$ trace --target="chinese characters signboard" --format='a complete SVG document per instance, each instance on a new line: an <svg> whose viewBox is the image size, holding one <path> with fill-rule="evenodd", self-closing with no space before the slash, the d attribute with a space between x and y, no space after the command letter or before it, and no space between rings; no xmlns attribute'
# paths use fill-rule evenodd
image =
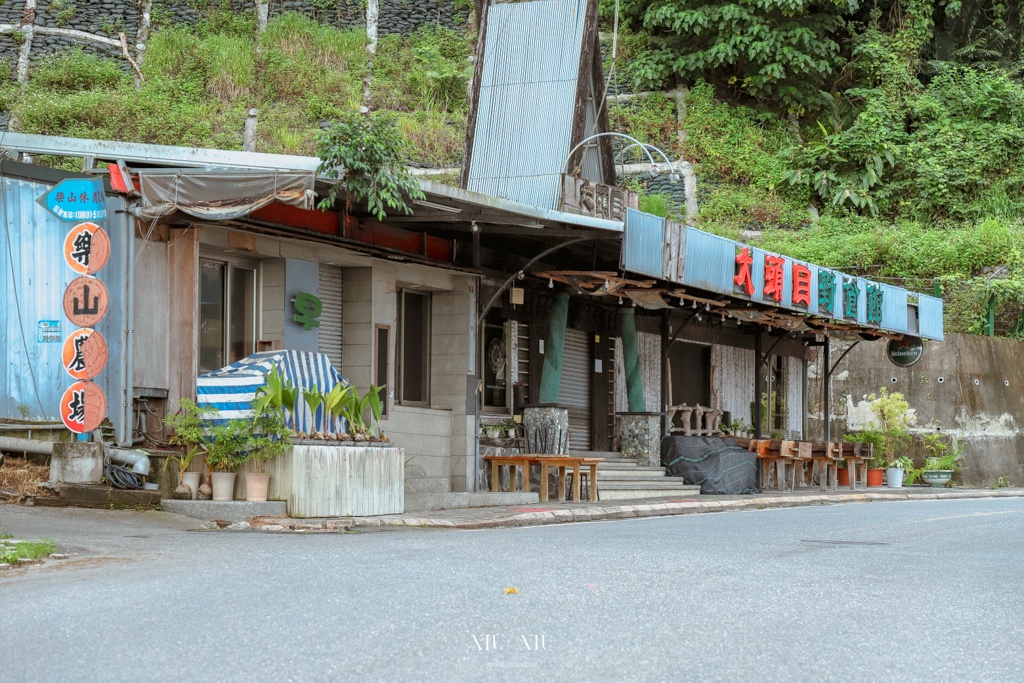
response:
<svg viewBox="0 0 1024 683"><path fill-rule="evenodd" d="M841 312L837 313L836 308L837 278L835 273L827 269L813 267L782 256L765 254L763 259L764 267L763 285L759 295L762 300L795 308L810 309L812 300L813 277L817 275L817 313L825 317L838 317L857 321L859 317L862 286L857 278L841 276ZM748 245L736 248L733 282L734 290L753 298L757 292L754 275L755 259ZM884 291L880 285L868 284L866 288L866 320L868 324L878 325L882 324Z"/></svg>
<svg viewBox="0 0 1024 683"><path fill-rule="evenodd" d="M941 298L922 293L911 294L903 287L880 283L795 259L629 208L626 212L620 261L623 270L661 279L690 289L721 294L804 316L829 320L835 325L873 328L880 333L917 336L940 341L943 337L943 303Z"/></svg>
<svg viewBox="0 0 1024 683"><path fill-rule="evenodd" d="M93 379L103 370L108 358L108 349L105 341L101 334L92 329L85 328L76 330L65 340L62 351L62 362L65 369L71 377L77 380Z"/></svg>
<svg viewBox="0 0 1024 683"><path fill-rule="evenodd" d="M75 225L68 233L63 244L63 256L70 269L79 275L68 284L63 296L63 308L66 316L78 329L73 330L64 341L62 349L62 365L75 382L64 392L60 404L60 416L67 429L80 434L90 432L98 427L106 415L106 398L101 388L93 380L105 367L108 357L108 348L103 336L91 328L103 319L109 307L109 293L103 282L94 276L108 261L110 254L110 241L105 231L95 223L85 222ZM64 180L39 200L55 201L54 207L46 207L60 217L61 202L70 202L80 207L103 202L102 187L97 179L98 191L90 198L83 189L80 196L69 201L67 193L78 187L67 183L93 183L93 180ZM101 215L94 209L94 215L84 217L99 219L105 218L106 212L104 207Z"/></svg>
<svg viewBox="0 0 1024 683"><path fill-rule="evenodd" d="M57 343L61 342L61 325L59 320L39 320L38 325L37 343Z"/></svg>
<svg viewBox="0 0 1024 683"><path fill-rule="evenodd" d="M79 381L71 385L64 393L60 402L60 412L62 421L69 430L78 434L90 432L99 427L106 415L107 404L102 390L92 381Z"/></svg>
<svg viewBox="0 0 1024 683"><path fill-rule="evenodd" d="M65 314L72 323L81 327L91 327L101 320L105 315L109 306L109 297L106 287L99 279L89 276L82 276L73 280L68 286L64 293L63 306Z"/></svg>
<svg viewBox="0 0 1024 683"><path fill-rule="evenodd" d="M63 180L36 200L41 206L61 220L67 222L90 221L101 221L107 219L107 212L102 181L98 178L73 178Z"/></svg>
<svg viewBox="0 0 1024 683"><path fill-rule="evenodd" d="M110 243L106 232L96 224L87 222L76 225L68 234L64 243L64 258L69 267L74 271L82 275L89 275L97 272L105 266L109 258L110 252Z"/></svg>

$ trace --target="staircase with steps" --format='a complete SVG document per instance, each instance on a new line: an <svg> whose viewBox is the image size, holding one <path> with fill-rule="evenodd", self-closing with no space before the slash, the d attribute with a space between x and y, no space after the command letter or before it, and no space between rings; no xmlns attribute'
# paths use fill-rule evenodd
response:
<svg viewBox="0 0 1024 683"><path fill-rule="evenodd" d="M570 455L581 457L600 457L605 459L598 466L598 496L600 500L618 500L669 497L679 497L692 498L700 495L700 485L686 485L681 478L667 476L665 467L654 467L640 466L636 460L622 457L619 452L570 451Z"/></svg>

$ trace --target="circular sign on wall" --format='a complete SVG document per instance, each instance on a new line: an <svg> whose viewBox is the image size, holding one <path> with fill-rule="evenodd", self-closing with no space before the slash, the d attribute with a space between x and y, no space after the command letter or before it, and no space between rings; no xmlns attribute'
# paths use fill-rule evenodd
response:
<svg viewBox="0 0 1024 683"><path fill-rule="evenodd" d="M65 291L63 301L63 308L66 315L73 324L83 328L91 327L105 316L109 305L109 296L106 287L99 279L89 276L80 276L72 281Z"/></svg>
<svg viewBox="0 0 1024 683"><path fill-rule="evenodd" d="M98 385L90 381L82 381L73 383L64 393L60 402L60 412L62 421L70 431L81 434L93 431L100 425L106 415L107 405L105 395Z"/></svg>
<svg viewBox="0 0 1024 683"><path fill-rule="evenodd" d="M65 259L70 268L76 272L83 275L96 273L105 266L109 259L111 246L107 233L99 226L94 223L87 222L78 224L70 230L65 240L63 250Z"/></svg>
<svg viewBox="0 0 1024 683"><path fill-rule="evenodd" d="M64 341L62 352L62 362L65 369L74 379L85 380L95 378L103 369L108 359L108 347L102 335L94 330L87 328L80 328L71 333Z"/></svg>
<svg viewBox="0 0 1024 683"><path fill-rule="evenodd" d="M905 368L910 367L917 363L923 357L924 346L922 341L919 337L906 336L901 339L890 339L886 348L886 354L888 358L894 365Z"/></svg>

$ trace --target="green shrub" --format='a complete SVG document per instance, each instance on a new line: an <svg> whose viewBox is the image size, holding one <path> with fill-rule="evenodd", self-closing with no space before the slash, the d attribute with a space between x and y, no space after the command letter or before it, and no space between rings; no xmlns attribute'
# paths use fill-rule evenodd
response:
<svg viewBox="0 0 1024 683"><path fill-rule="evenodd" d="M116 62L93 55L85 54L79 47L43 57L35 64L30 72L32 86L39 89L62 92L100 89L105 90L117 88L130 83L131 79Z"/></svg>
<svg viewBox="0 0 1024 683"><path fill-rule="evenodd" d="M373 101L375 107L399 111L418 111L465 112L467 104L467 83L473 70L468 60L469 46L465 38L449 28L440 27L422 27L407 38L395 34L381 37L374 62Z"/></svg>

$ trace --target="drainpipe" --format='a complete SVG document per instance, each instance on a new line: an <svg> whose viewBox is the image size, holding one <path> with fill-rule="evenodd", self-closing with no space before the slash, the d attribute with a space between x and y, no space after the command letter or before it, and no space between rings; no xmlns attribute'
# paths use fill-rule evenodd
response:
<svg viewBox="0 0 1024 683"><path fill-rule="evenodd" d="M135 290L134 285L134 270L135 260L133 215L126 210L121 213L125 235L126 284L125 323L123 379L123 420L121 433L116 435L116 441L119 446L132 446L134 379L134 309Z"/></svg>
<svg viewBox="0 0 1024 683"><path fill-rule="evenodd" d="M143 451L117 448L111 448L108 452L107 459L114 464L128 466L132 467L132 472L141 476L149 476L151 465L148 456Z"/></svg>
<svg viewBox="0 0 1024 683"><path fill-rule="evenodd" d="M53 442L18 438L14 437L0 436L0 451L5 451L15 453L29 453L43 455L52 455Z"/></svg>

